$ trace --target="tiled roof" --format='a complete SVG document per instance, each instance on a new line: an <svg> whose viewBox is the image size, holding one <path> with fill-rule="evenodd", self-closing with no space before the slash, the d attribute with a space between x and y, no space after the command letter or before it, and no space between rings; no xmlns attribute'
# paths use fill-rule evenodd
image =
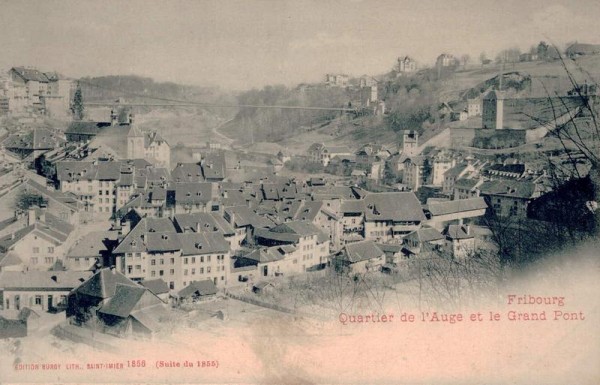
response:
<svg viewBox="0 0 600 385"><path fill-rule="evenodd" d="M97 272L90 278L75 289L77 293L98 298L105 299L112 297L115 295L117 285L125 285L137 287L138 285L114 269L104 268Z"/></svg>
<svg viewBox="0 0 600 385"><path fill-rule="evenodd" d="M117 254L139 252L143 252L148 251L148 246L147 242L149 234L157 235L164 234L172 234L176 233L175 225L167 218L143 218L125 237L113 251L113 253ZM158 241L157 239L153 239L153 241Z"/></svg>
<svg viewBox="0 0 600 385"><path fill-rule="evenodd" d="M267 263L272 262L279 261L285 258L286 252L280 247L263 247L255 249L250 253L245 255L244 254L243 258L248 259L254 261L258 263Z"/></svg>
<svg viewBox="0 0 600 385"><path fill-rule="evenodd" d="M217 213L187 213L185 214L176 214L174 217L174 222L179 229L183 232L190 230L196 232L220 232L224 235L230 235L234 234L234 231L230 224L223 218L223 216Z"/></svg>
<svg viewBox="0 0 600 385"><path fill-rule="evenodd" d="M399 221L421 221L425 220L425 216L423 212L419 201L413 192L394 192L390 193L370 193L365 197L366 211L365 216L366 220L376 220L380 221L384 220Z"/></svg>
<svg viewBox="0 0 600 385"><path fill-rule="evenodd" d="M471 232L466 229L469 229L465 226L459 225L449 225L447 229L444 231L444 235L453 240L465 239L474 238L474 236Z"/></svg>
<svg viewBox="0 0 600 385"><path fill-rule="evenodd" d="M349 243L344 248L344 250L341 254L341 259L349 262L354 263L379 257L384 256L384 252L371 240Z"/></svg>
<svg viewBox="0 0 600 385"><path fill-rule="evenodd" d="M168 293L169 291L169 287L167 283L161 279L159 278L160 279L146 280L145 280L140 283L141 285L149 290L156 295Z"/></svg>
<svg viewBox="0 0 600 385"><path fill-rule="evenodd" d="M84 257L98 257L102 255L102 253L109 251L111 244L117 240L118 234L113 231L96 231L87 234L80 238L75 245L73 245L67 254L67 258Z"/></svg>
<svg viewBox="0 0 600 385"><path fill-rule="evenodd" d="M211 201L213 197L212 192L213 187L212 183L177 183L175 186L175 199L177 204L205 204Z"/></svg>
<svg viewBox="0 0 600 385"><path fill-rule="evenodd" d="M220 253L228 253L230 246L228 241L219 233L183 233L177 234L181 245L182 255L194 255Z"/></svg>
<svg viewBox="0 0 600 385"><path fill-rule="evenodd" d="M537 192L536 184L530 181L508 180L495 180L491 181L487 181L482 184L479 189L482 195L494 195L518 198L526 199L530 199L534 198Z"/></svg>
<svg viewBox="0 0 600 385"><path fill-rule="evenodd" d="M11 69L26 81L37 81L43 83L47 83L49 80L47 76L39 70L30 68L20 67L14 67Z"/></svg>
<svg viewBox="0 0 600 385"><path fill-rule="evenodd" d="M30 290L37 289L60 289L69 291L81 285L86 279L90 277L91 272L81 271L27 271L23 272L19 271L5 271L0 273L0 286L6 290L15 289L26 289Z"/></svg>
<svg viewBox="0 0 600 385"><path fill-rule="evenodd" d="M202 169L200 165L196 163L178 163L171 173L172 177L172 180L177 183L188 182L203 182L205 181L204 177L202 173Z"/></svg>
<svg viewBox="0 0 600 385"><path fill-rule="evenodd" d="M9 149L38 150L46 150L55 148L66 142L65 140L56 133L48 129L42 128L36 128L26 133L18 133L10 136L3 142L3 146Z"/></svg>
<svg viewBox="0 0 600 385"><path fill-rule="evenodd" d="M127 318L136 306L144 294L147 290L145 287L135 286L116 284L115 293L99 310L100 313L111 315L123 318Z"/></svg>
<svg viewBox="0 0 600 385"><path fill-rule="evenodd" d="M69 124L69 126L65 132L65 134L93 135L97 135L102 129L111 125L111 122L99 122L81 121L77 121Z"/></svg>
<svg viewBox="0 0 600 385"><path fill-rule="evenodd" d="M204 296L217 294L217 289L212 280L208 279L201 281L192 281L189 285L178 292L178 297L184 298L196 295Z"/></svg>
<svg viewBox="0 0 600 385"><path fill-rule="evenodd" d="M435 216L457 213L470 211L477 210L487 209L488 206L485 201L482 197L476 197L474 198L464 199L449 201L435 202L431 202L428 206L430 213Z"/></svg>

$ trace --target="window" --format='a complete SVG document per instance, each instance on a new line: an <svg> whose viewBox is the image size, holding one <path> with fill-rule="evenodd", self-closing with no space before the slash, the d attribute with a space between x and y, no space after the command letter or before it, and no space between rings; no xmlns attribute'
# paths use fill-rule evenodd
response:
<svg viewBox="0 0 600 385"><path fill-rule="evenodd" d="M172 291L174 288L174 282L172 281L170 282L169 283L169 287Z"/></svg>
<svg viewBox="0 0 600 385"><path fill-rule="evenodd" d="M204 257L202 257L204 256L200 257L200 262L203 263L204 263Z"/></svg>
<svg viewBox="0 0 600 385"><path fill-rule="evenodd" d="M136 264L135 269L137 272L141 272L141 265L137 265Z"/></svg>
<svg viewBox="0 0 600 385"><path fill-rule="evenodd" d="M170 261L171 264L175 264L175 258L171 258Z"/></svg>
<svg viewBox="0 0 600 385"><path fill-rule="evenodd" d="M221 281L224 281L224 276L221 276Z"/></svg>
<svg viewBox="0 0 600 385"><path fill-rule="evenodd" d="M163 276L164 275L164 271L162 270L159 271L159 276Z"/></svg>
<svg viewBox="0 0 600 385"><path fill-rule="evenodd" d="M194 268L191 269L191 274L194 275L196 274L196 269Z"/></svg>
<svg viewBox="0 0 600 385"><path fill-rule="evenodd" d="M204 274L204 268L200 268L199 272L200 274Z"/></svg>
<svg viewBox="0 0 600 385"><path fill-rule="evenodd" d="M40 305L41 307L42 303L42 296L40 295L36 295L35 298L35 305Z"/></svg>
<svg viewBox="0 0 600 385"><path fill-rule="evenodd" d="M156 265L156 260L155 259L151 259L151 265L154 266Z"/></svg>
<svg viewBox="0 0 600 385"><path fill-rule="evenodd" d="M37 264L38 262L38 258L36 257L31 257L30 260L31 264Z"/></svg>
<svg viewBox="0 0 600 385"><path fill-rule="evenodd" d="M196 263L196 257L192 257L191 259L191 263L194 264Z"/></svg>
<svg viewBox="0 0 600 385"><path fill-rule="evenodd" d="M170 269L170 275L174 275L175 272L174 269Z"/></svg>
<svg viewBox="0 0 600 385"><path fill-rule="evenodd" d="M48 252L49 254L53 254L54 252L54 247L50 246L52 247L48 247Z"/></svg>
<svg viewBox="0 0 600 385"><path fill-rule="evenodd" d="M208 272L206 273L210 273L211 271L211 267L207 267L206 271Z"/></svg>
<svg viewBox="0 0 600 385"><path fill-rule="evenodd" d="M52 257L45 257L45 263L48 264L52 264L54 262L54 258Z"/></svg>
<svg viewBox="0 0 600 385"><path fill-rule="evenodd" d="M184 276L187 276L188 274L188 269L184 269Z"/></svg>
<svg viewBox="0 0 600 385"><path fill-rule="evenodd" d="M151 275L150 273L151 277L155 277L156 276L156 272L155 271L151 271Z"/></svg>
<svg viewBox="0 0 600 385"><path fill-rule="evenodd" d="M39 247L33 247L33 252L34 254L38 254L40 250Z"/></svg>
<svg viewBox="0 0 600 385"><path fill-rule="evenodd" d="M135 253L135 257L137 258L141 258L141 253Z"/></svg>
<svg viewBox="0 0 600 385"><path fill-rule="evenodd" d="M183 262L184 264L188 264L188 258L186 258L188 257L184 258Z"/></svg>
<svg viewBox="0 0 600 385"><path fill-rule="evenodd" d="M207 257L207 262L211 262L211 257L209 254Z"/></svg>
<svg viewBox="0 0 600 385"><path fill-rule="evenodd" d="M128 273L131 274L133 270L133 266L132 265L128 265L130 266L127 266Z"/></svg>
<svg viewBox="0 0 600 385"><path fill-rule="evenodd" d="M164 259L161 258L160 261L160 265L164 265Z"/></svg>

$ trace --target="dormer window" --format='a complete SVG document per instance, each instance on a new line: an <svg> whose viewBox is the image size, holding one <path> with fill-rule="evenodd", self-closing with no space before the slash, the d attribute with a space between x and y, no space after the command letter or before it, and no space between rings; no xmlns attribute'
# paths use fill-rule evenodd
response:
<svg viewBox="0 0 600 385"><path fill-rule="evenodd" d="M162 234L161 238L164 240L167 240L168 239L168 235L166 234Z"/></svg>
<svg viewBox="0 0 600 385"><path fill-rule="evenodd" d="M195 243L196 250L197 249L202 249L203 246L202 245L200 242L199 242Z"/></svg>

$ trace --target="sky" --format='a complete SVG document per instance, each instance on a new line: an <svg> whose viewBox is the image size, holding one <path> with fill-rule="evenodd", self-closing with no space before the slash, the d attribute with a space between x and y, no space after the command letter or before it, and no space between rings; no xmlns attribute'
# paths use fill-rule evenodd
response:
<svg viewBox="0 0 600 385"><path fill-rule="evenodd" d="M0 68L7 69L19 65L33 66L45 71L57 71L69 77L136 74L157 80L241 90L272 84L294 85L303 82L320 82L326 73L347 73L354 76L382 74L390 70L399 56L409 55L424 65L432 65L440 53L447 52L458 56L468 54L476 61L482 51L492 58L501 49L516 47L525 50L542 39L560 45L572 41L600 43L600 0L555 1L551 0L390 0L293 0L235 0L157 1L151 0L103 1L12 1L0 0Z"/></svg>

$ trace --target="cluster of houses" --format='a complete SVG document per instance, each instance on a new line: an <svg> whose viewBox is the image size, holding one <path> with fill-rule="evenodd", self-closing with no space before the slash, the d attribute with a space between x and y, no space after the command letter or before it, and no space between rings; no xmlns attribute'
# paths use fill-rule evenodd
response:
<svg viewBox="0 0 600 385"><path fill-rule="evenodd" d="M0 75L0 115L12 115L17 116L41 114L57 118L65 118L70 116L72 81L54 72L44 72L32 67L13 67L5 74Z"/></svg>
<svg viewBox="0 0 600 385"><path fill-rule="evenodd" d="M62 132L39 126L5 138L0 153L0 304L4 312L54 312L64 310L73 324L99 323L103 331L119 335L135 333L152 334L170 317L169 306L182 306L232 289L259 291L284 278L332 268L341 274L396 273L408 268L414 260L436 256L460 259L470 258L481 248L490 247L488 229L481 225L483 216L526 219L530 203L550 190L547 174L511 158L500 163L445 149L420 145L418 131L402 130L398 147L392 148L378 144L366 144L355 150L346 146L315 143L307 150L308 159L327 168L344 167L352 172L336 181L313 177L301 178L271 174L231 181L224 152L217 148L210 149L190 162L171 165L171 147L159 133L141 131L131 114L124 123L111 111L110 120L99 122L76 121ZM476 97L463 106L447 106L449 114L460 110L459 118L485 115L485 101ZM379 184L389 173L399 183L370 191L360 187L367 179ZM418 69L411 57L398 59L399 72L410 74ZM327 75L329 87L348 87L347 76ZM101 222L104 228L82 234L81 225L90 221ZM364 76L358 86L362 89L377 89L376 80ZM451 66L457 61L450 55L441 55L439 66ZM49 76L45 84L39 74L37 89L51 90ZM281 165L290 158L280 152L277 159ZM117 138L111 147L100 139Z"/></svg>

